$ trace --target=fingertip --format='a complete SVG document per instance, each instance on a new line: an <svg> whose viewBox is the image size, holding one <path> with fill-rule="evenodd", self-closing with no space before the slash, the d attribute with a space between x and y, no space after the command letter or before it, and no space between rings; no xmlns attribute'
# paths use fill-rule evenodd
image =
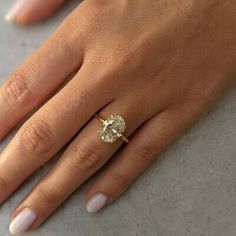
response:
<svg viewBox="0 0 236 236"><path fill-rule="evenodd" d="M36 220L37 219L37 215L33 210L29 208L26 208L24 209L18 213L15 217L11 222L9 226L9 230L12 235L21 235L21 234L26 232Z"/></svg>
<svg viewBox="0 0 236 236"><path fill-rule="evenodd" d="M25 2L25 0L20 0L16 2L9 10L4 17L5 21L14 21L15 18L18 14L20 12L23 10L24 10Z"/></svg>
<svg viewBox="0 0 236 236"><path fill-rule="evenodd" d="M38 1L34 0L30 1L26 0L18 0L13 6L7 13L4 18L6 22L13 22L17 24L25 25L38 22L43 20L55 13L64 2L64 0L58 0Z"/></svg>

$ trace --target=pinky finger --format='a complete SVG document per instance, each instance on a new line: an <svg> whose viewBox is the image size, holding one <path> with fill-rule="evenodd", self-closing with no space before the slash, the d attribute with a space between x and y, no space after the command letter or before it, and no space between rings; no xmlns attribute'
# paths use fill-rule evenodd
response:
<svg viewBox="0 0 236 236"><path fill-rule="evenodd" d="M192 124L194 118L189 115L182 116L177 110L165 110L152 118L136 131L127 146L122 152L118 158L113 161L109 167L97 178L88 191L86 196L87 208L87 212L93 213L108 205L118 198L131 184L136 178L156 160L158 155L162 152L184 131Z"/></svg>

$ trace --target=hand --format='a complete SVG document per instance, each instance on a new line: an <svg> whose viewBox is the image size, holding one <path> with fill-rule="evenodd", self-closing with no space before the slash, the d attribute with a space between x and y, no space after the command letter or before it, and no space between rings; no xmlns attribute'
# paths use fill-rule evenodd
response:
<svg viewBox="0 0 236 236"><path fill-rule="evenodd" d="M19 67L2 86L0 92L1 122L0 136L2 137L20 120L41 106L23 125L3 152L0 159L0 198L1 202L8 198L23 181L37 169L52 158L65 144L72 140L60 159L51 170L19 205L13 213L10 229L13 234L35 229L75 190L106 163L122 144L122 139L110 144L102 141L97 131L101 124L93 115L97 113L106 118L113 114L123 116L128 127L124 135L130 140L118 157L112 161L97 178L88 191L86 197L88 212L95 212L115 201L145 169L155 161L158 155L168 147L176 138L190 127L230 88L235 84L236 41L236 6L234 0L218 1L158 0L113 1L105 0L86 0L69 16L47 42Z"/></svg>

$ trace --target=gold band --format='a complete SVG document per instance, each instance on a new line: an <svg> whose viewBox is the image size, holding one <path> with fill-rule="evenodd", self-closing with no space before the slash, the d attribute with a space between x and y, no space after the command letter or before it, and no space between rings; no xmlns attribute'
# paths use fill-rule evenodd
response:
<svg viewBox="0 0 236 236"><path fill-rule="evenodd" d="M105 119L103 119L100 115L99 116L96 112L95 116L99 121L103 123L104 121L105 123Z"/></svg>
<svg viewBox="0 0 236 236"><path fill-rule="evenodd" d="M124 142L129 143L129 141L123 134L116 131L116 130L112 130L118 133L116 133L117 138L119 138L123 140ZM108 121L96 113L94 116L103 124L105 124L106 121ZM110 120L112 118L117 118L117 117L123 121L124 123L123 125L125 126L125 124L124 119L120 116L111 116ZM114 141L109 142L111 143ZM103 139L102 139L103 141L105 140ZM125 127L124 128L125 130Z"/></svg>

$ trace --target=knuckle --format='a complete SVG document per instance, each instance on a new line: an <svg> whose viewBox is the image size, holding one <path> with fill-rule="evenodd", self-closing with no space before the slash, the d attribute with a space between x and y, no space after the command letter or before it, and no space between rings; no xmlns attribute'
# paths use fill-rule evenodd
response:
<svg viewBox="0 0 236 236"><path fill-rule="evenodd" d="M131 181L129 178L119 173L120 172L113 171L113 173L111 173L110 177L111 181L112 181L117 184L115 184L116 188L121 189L119 190L123 190L125 189L130 185Z"/></svg>
<svg viewBox="0 0 236 236"><path fill-rule="evenodd" d="M148 163L149 163L153 162L155 158L155 154L157 153L157 148L156 148L153 146L149 144L150 145L139 145L133 148L132 151L133 156L143 160Z"/></svg>
<svg viewBox="0 0 236 236"><path fill-rule="evenodd" d="M91 148L88 148L88 147L84 145L79 145L81 146L73 146L72 149L72 154L70 160L70 164L74 169L78 170L87 171L93 169L94 169L98 166L102 159L102 156L96 151Z"/></svg>
<svg viewBox="0 0 236 236"><path fill-rule="evenodd" d="M8 192L9 188L10 190L10 185L9 181L7 181L4 177L0 177L0 187L1 191L5 192L3 193Z"/></svg>
<svg viewBox="0 0 236 236"><path fill-rule="evenodd" d="M3 85L2 90L4 98L6 102L14 105L19 104L25 104L31 101L31 94L32 94L29 88L29 84L30 76L28 72L24 71L19 71L21 72L15 72L7 82Z"/></svg>
<svg viewBox="0 0 236 236"><path fill-rule="evenodd" d="M48 124L45 122L41 120L36 120L38 121L30 121L24 125L23 126L20 133L20 142L23 147L26 151L31 153L34 152L39 153L43 153L47 152L51 149L52 139L52 134Z"/></svg>
<svg viewBox="0 0 236 236"><path fill-rule="evenodd" d="M185 105L189 106L189 109L197 112L201 112L207 110L211 105L215 99L215 91L212 95L211 93L212 93L209 89L209 87L201 83L196 83L196 84L192 86L187 88L184 99L184 105ZM211 99L212 97L213 99L213 100Z"/></svg>
<svg viewBox="0 0 236 236"><path fill-rule="evenodd" d="M43 198L43 202L44 201L51 205L57 205L58 201L60 200L60 196L59 193L56 192L51 188L47 186L44 186L44 184L42 184L38 186L37 190L37 194Z"/></svg>
<svg viewBox="0 0 236 236"><path fill-rule="evenodd" d="M197 88L191 87L193 88L189 88L188 91L188 97L190 100L191 101L204 101L205 99L205 95L203 89Z"/></svg>

